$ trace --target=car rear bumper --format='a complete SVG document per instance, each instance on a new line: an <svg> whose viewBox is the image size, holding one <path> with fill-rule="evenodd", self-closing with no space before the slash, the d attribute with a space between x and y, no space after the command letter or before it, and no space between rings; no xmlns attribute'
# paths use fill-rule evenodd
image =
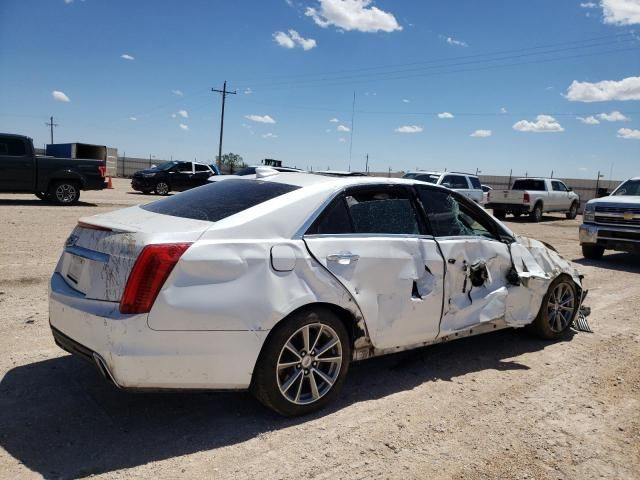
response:
<svg viewBox="0 0 640 480"><path fill-rule="evenodd" d="M85 299L82 294L69 287L61 276L55 273L50 282L49 317L54 340L61 348L96 365L103 375L120 388L134 389L246 389L250 385L253 369L268 331L154 331L147 326L147 315L120 315L117 303Z"/></svg>
<svg viewBox="0 0 640 480"><path fill-rule="evenodd" d="M582 224L579 228L579 240L581 245L599 246L606 249L633 252L640 252L640 229L636 228L625 228L592 224Z"/></svg>
<svg viewBox="0 0 640 480"><path fill-rule="evenodd" d="M484 205L486 209L490 209L503 211L513 213L530 213L530 205L517 204L505 203L489 202Z"/></svg>

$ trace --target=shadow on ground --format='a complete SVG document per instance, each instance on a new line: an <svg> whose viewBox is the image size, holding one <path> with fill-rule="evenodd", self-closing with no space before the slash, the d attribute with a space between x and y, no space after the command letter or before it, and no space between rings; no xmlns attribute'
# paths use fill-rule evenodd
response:
<svg viewBox="0 0 640 480"><path fill-rule="evenodd" d="M508 359L529 352L541 350L549 344L516 331L508 330L362 362L351 367L341 398L326 410L304 418L290 419L281 418L262 407L247 393L130 393L117 390L105 382L90 365L67 355L14 368L5 375L0 384L0 445L25 466L47 478L72 478L122 469L200 451L211 450L249 440L261 433L284 428L326 415L361 401L380 398L427 382L441 380L447 381L471 372L486 370L525 370L529 367Z"/></svg>
<svg viewBox="0 0 640 480"><path fill-rule="evenodd" d="M574 262L581 265L626 272L635 273L640 273L640 254L627 253L621 252L611 253L613 252L606 252L602 259L598 260L592 260L584 258L571 259Z"/></svg>
<svg viewBox="0 0 640 480"><path fill-rule="evenodd" d="M36 198L37 199L0 199L0 206L32 206L36 207L51 206L63 208L85 207L89 206L93 207L98 205L94 203L79 201L72 205L58 205L48 201L44 201Z"/></svg>

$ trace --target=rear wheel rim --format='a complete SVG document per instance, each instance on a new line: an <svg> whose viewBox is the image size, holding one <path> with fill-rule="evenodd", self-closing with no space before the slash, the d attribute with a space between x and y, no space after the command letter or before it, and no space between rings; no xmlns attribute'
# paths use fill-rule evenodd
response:
<svg viewBox="0 0 640 480"><path fill-rule="evenodd" d="M157 183L156 190L159 194L164 195L168 193L169 189L167 184L163 182Z"/></svg>
<svg viewBox="0 0 640 480"><path fill-rule="evenodd" d="M571 286L564 282L556 285L551 292L547 306L547 315L549 326L554 333L559 333L565 330L569 325L573 318L575 310L575 294Z"/></svg>
<svg viewBox="0 0 640 480"><path fill-rule="evenodd" d="M74 186L70 184L62 184L57 187L55 192L56 198L59 202L64 203L71 203L75 199L77 192Z"/></svg>
<svg viewBox="0 0 640 480"><path fill-rule="evenodd" d="M278 358L276 369L276 378L279 391L289 402L299 405L308 405L316 402L326 395L336 383L341 369L343 358L343 351L341 341L334 329L324 323L313 323L301 327L292 334L282 348Z"/></svg>

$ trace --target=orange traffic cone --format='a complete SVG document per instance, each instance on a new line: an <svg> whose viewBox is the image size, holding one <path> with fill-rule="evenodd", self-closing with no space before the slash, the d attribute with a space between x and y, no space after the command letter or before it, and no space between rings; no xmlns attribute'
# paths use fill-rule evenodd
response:
<svg viewBox="0 0 640 480"><path fill-rule="evenodd" d="M114 188L112 182L112 178L110 175L108 178L107 185L107 189L112 189Z"/></svg>

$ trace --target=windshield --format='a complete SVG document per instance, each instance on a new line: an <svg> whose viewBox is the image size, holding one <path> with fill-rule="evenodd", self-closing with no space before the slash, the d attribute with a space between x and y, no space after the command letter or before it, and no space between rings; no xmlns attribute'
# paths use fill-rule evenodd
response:
<svg viewBox="0 0 640 480"><path fill-rule="evenodd" d="M640 196L640 180L628 180L618 187L612 195L613 196Z"/></svg>
<svg viewBox="0 0 640 480"><path fill-rule="evenodd" d="M166 171L170 169L175 166L178 162L173 162L169 161L171 162L167 162L156 167L157 170Z"/></svg>
<svg viewBox="0 0 640 480"><path fill-rule="evenodd" d="M513 185L512 190L522 190L541 191L545 191L545 184L544 180L528 179L523 179L519 180L516 180Z"/></svg>
<svg viewBox="0 0 640 480"><path fill-rule="evenodd" d="M433 184L437 184L438 181L440 177L440 175L434 174L420 174L415 177L416 181L417 180Z"/></svg>
<svg viewBox="0 0 640 480"><path fill-rule="evenodd" d="M418 174L416 173L407 173L403 175L402 178L411 179L415 178Z"/></svg>

